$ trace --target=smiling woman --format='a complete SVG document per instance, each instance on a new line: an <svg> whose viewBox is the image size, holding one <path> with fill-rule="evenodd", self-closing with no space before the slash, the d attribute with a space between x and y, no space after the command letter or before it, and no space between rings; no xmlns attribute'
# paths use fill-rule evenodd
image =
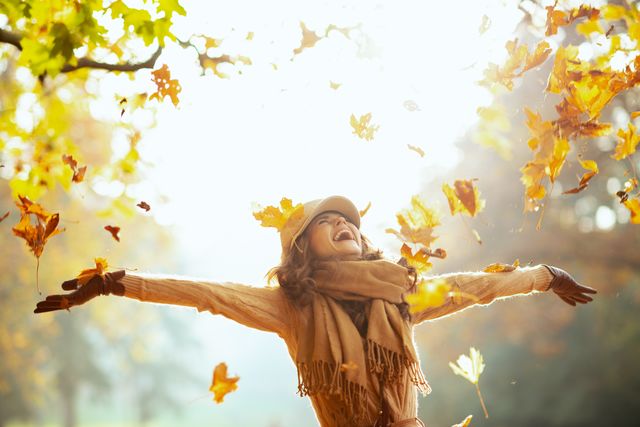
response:
<svg viewBox="0 0 640 427"><path fill-rule="evenodd" d="M558 268L541 265L497 273L458 273L434 277L428 280L443 280L473 298L460 301L451 297L442 304L409 314L407 298L417 292L415 271L402 265L383 259L381 253L371 248L360 232L360 216L354 204L341 195L307 203L288 217L280 229L283 262L271 272L281 286L261 288L231 283L204 282L182 278L159 278L121 271L94 276L86 285L79 286L77 278L63 283L62 288L73 292L63 295L52 295L37 304L36 313L67 309L84 303L99 295L113 294L143 301L188 306L227 317L249 327L278 334L284 341L298 372L298 393L311 399L319 424L324 427L424 427L417 413L418 391L424 395L432 391L422 371L413 337L414 327L424 321L449 315L475 304L488 304L497 299L551 289L569 304L588 303L595 290L578 284L571 276Z"/></svg>

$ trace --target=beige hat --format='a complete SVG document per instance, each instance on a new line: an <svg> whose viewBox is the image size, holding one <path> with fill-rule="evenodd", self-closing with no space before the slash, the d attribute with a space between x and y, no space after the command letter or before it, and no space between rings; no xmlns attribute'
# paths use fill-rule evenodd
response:
<svg viewBox="0 0 640 427"><path fill-rule="evenodd" d="M281 230L280 234L282 249L282 257L284 258L294 246L296 240L300 236L315 217L324 212L331 211L335 211L344 215L348 220L359 228L360 226L360 215L358 210L354 204L348 199L342 196L331 196L324 199L319 199L308 202L303 205L303 215L292 215Z"/></svg>

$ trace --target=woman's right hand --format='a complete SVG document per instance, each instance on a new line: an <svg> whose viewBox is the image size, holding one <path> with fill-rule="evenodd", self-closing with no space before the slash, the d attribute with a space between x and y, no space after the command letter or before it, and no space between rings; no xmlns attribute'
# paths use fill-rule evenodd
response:
<svg viewBox="0 0 640 427"><path fill-rule="evenodd" d="M74 291L66 294L52 295L47 296L45 300L38 302L36 307L33 313L40 313L64 309L68 309L73 306L80 305L100 295L106 295L113 294L123 296L125 290L123 285L118 281L125 276L125 270L115 271L101 275L97 274L89 280L86 284L79 286L78 279L69 280L62 283L62 289L67 291L72 290Z"/></svg>

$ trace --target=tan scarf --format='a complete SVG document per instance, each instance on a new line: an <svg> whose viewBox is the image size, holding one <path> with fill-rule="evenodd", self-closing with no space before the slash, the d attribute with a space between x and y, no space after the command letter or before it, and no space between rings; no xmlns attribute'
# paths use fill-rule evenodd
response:
<svg viewBox="0 0 640 427"><path fill-rule="evenodd" d="M403 319L396 305L404 302L402 295L412 290L413 282L406 268L385 260L370 261L338 261L321 263L313 276L316 284L316 289L310 309L304 310L306 327L301 328L299 335L299 347L296 361L298 372L299 391L301 395L336 394L345 405L347 413L343 415L359 420L364 416L367 398L367 376L372 372L385 384L394 384L407 373L412 381L424 395L431 391L420 369L412 338L410 324ZM350 317L338 302L339 300L370 301L365 351L362 338Z"/></svg>

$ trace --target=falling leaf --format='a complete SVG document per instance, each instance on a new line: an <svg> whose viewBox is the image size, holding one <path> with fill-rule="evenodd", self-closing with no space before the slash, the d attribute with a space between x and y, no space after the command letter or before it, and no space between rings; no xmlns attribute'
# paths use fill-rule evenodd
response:
<svg viewBox="0 0 640 427"><path fill-rule="evenodd" d="M455 374L463 377L473 384L474 384L486 417L488 419L488 415L479 387L479 378L483 371L485 366L481 353L472 346L470 349L470 356L460 355L456 363L449 362L449 365Z"/></svg>
<svg viewBox="0 0 640 427"><path fill-rule="evenodd" d="M403 102L403 104L404 108L411 112L416 111L420 111L420 108L416 102L412 100L407 100Z"/></svg>
<svg viewBox="0 0 640 427"><path fill-rule="evenodd" d="M405 300L409 305L409 309L411 313L417 313L431 307L436 307L445 303L446 299L452 287L443 279L433 279L431 280L423 280L419 283L418 283L416 292L405 296Z"/></svg>
<svg viewBox="0 0 640 427"><path fill-rule="evenodd" d="M599 172L597 163L592 160L580 160L580 163L584 169L588 170L588 172L584 173L579 182L578 186L569 190L563 192L563 194L575 194L580 192L585 189L588 185L589 181Z"/></svg>
<svg viewBox="0 0 640 427"><path fill-rule="evenodd" d="M423 149L419 147L408 144L409 145L407 145L410 150L414 151L420 155L420 157L424 157L425 154Z"/></svg>
<svg viewBox="0 0 640 427"><path fill-rule="evenodd" d="M611 157L617 160L621 160L633 154L636 150L637 145L640 141L640 138L636 132L635 126L629 122L627 131L619 128L617 135L619 138L618 144L615 148L615 153Z"/></svg>
<svg viewBox="0 0 640 427"><path fill-rule="evenodd" d="M170 97L174 105L177 106L179 102L178 95L182 89L177 79L171 79L170 71L167 65L163 63L163 66L159 69L152 71L152 79L157 88L156 92L151 95L148 99L156 99L162 102L167 95Z"/></svg>
<svg viewBox="0 0 640 427"><path fill-rule="evenodd" d="M635 197L634 199L630 199L623 202L624 206L630 211L630 222L633 224L640 224L640 199Z"/></svg>
<svg viewBox="0 0 640 427"><path fill-rule="evenodd" d="M401 255L404 259L407 265L413 267L418 275L423 274L430 270L432 268L432 264L428 261L429 259L429 254L424 249L420 249L414 254L410 247L404 242L400 251Z"/></svg>
<svg viewBox="0 0 640 427"><path fill-rule="evenodd" d="M50 214L43 209L39 204L33 202L26 197L20 195L18 196L20 203L17 205L20 210L21 215L20 220L16 226L12 228L13 233L18 237L24 239L31 250L38 259L41 255L48 240L48 239L64 231L64 229L58 229L59 217L59 213ZM30 215L35 215L36 225L32 225Z"/></svg>
<svg viewBox="0 0 640 427"><path fill-rule="evenodd" d="M108 265L106 258L97 257L93 259L95 263L95 268L85 269L80 272L76 277L78 280L78 285L83 286L96 275L103 275L107 271Z"/></svg>
<svg viewBox="0 0 640 427"><path fill-rule="evenodd" d="M404 210L396 215L397 222L401 226L399 231L390 228L385 230L388 233L394 234L403 242L418 244L423 245L428 248L438 237L433 234L434 228L440 224L440 219L438 214L434 209L427 207L425 203L419 196L415 195L411 198L411 209Z"/></svg>
<svg viewBox="0 0 640 427"><path fill-rule="evenodd" d="M330 88L334 90L337 90L342 85L341 83L337 83L332 81L330 81Z"/></svg>
<svg viewBox="0 0 640 427"><path fill-rule="evenodd" d="M371 141L374 137L375 132L379 129L379 126L370 124L372 114L371 112L361 116L358 120L353 113L350 118L350 123L353 129L353 134L357 135L359 138Z"/></svg>
<svg viewBox="0 0 640 427"><path fill-rule="evenodd" d="M452 427L466 427L470 426L471 421L473 416L472 415L468 415L462 422L451 426Z"/></svg>
<svg viewBox="0 0 640 427"><path fill-rule="evenodd" d="M254 34L254 33L255 32L251 31L247 33L246 40L250 41L253 40Z"/></svg>
<svg viewBox="0 0 640 427"><path fill-rule="evenodd" d="M486 202L480 198L478 190L473 184L473 180L456 180L452 189L448 184L444 183L442 189L448 201L452 216L459 212L464 213L472 217L483 210Z"/></svg>
<svg viewBox="0 0 640 427"><path fill-rule="evenodd" d="M120 228L121 227L108 225L103 228L110 233L115 240L119 242L120 240L118 233L120 232Z"/></svg>
<svg viewBox="0 0 640 427"><path fill-rule="evenodd" d="M478 30L479 34L483 34L489 29L491 25L491 21L489 17L487 15L483 15L481 23Z"/></svg>
<svg viewBox="0 0 640 427"><path fill-rule="evenodd" d="M606 37L608 38L613 31L615 27L612 23L611 25L605 34L605 38Z"/></svg>
<svg viewBox="0 0 640 427"><path fill-rule="evenodd" d="M370 208L372 204L369 202L366 207L362 210L359 211L359 214L361 218L364 217Z"/></svg>
<svg viewBox="0 0 640 427"><path fill-rule="evenodd" d="M573 9L568 12L566 12L555 9L557 2L552 6L546 6L547 13L546 30L545 36L550 36L556 34L559 27L569 25L579 18L587 17L590 20L597 20L599 16L600 12L599 10L583 4L579 9Z"/></svg>
<svg viewBox="0 0 640 427"><path fill-rule="evenodd" d="M148 212L151 208L149 204L144 201L140 201L136 206L139 207L144 210Z"/></svg>
<svg viewBox="0 0 640 427"><path fill-rule="evenodd" d="M0 222L1 222L9 216L10 212L11 211L7 211L1 218L0 216Z"/></svg>
<svg viewBox="0 0 640 427"><path fill-rule="evenodd" d="M526 45L518 45L518 39L507 42L505 46L509 54L508 58L502 67L492 63L491 62L484 72L484 78L479 84L490 88L499 83L511 91L513 88L513 79L522 76L525 72L538 66L545 62L551 52L549 44L545 41L541 41L531 53Z"/></svg>
<svg viewBox="0 0 640 427"><path fill-rule="evenodd" d="M520 260L516 259L513 264L493 263L484 268L483 271L488 273L509 272L514 271L519 265L519 261Z"/></svg>
<svg viewBox="0 0 640 427"><path fill-rule="evenodd" d="M223 402L224 398L227 394L236 390L239 377L227 377L227 365L223 361L214 368L212 382L209 391L214 394L214 401L219 404Z"/></svg>
<svg viewBox="0 0 640 427"><path fill-rule="evenodd" d="M73 157L69 155L63 154L62 157L63 163L69 165L73 172L72 182L79 183L83 181L84 177L87 167L86 165L82 167L78 168L77 162Z"/></svg>
<svg viewBox="0 0 640 427"><path fill-rule="evenodd" d="M302 31L302 36L301 45L294 50L294 55L300 54L304 49L313 47L321 38L316 33L312 31L307 28L305 22L300 22L300 27Z"/></svg>
<svg viewBox="0 0 640 427"><path fill-rule="evenodd" d="M640 111L633 111L635 112L631 112L630 117L632 119L636 119L639 115L640 117Z"/></svg>
<svg viewBox="0 0 640 427"><path fill-rule="evenodd" d="M273 227L280 231L282 230L289 219L294 218L293 223L298 218L302 217L304 213L304 206L300 203L294 206L290 199L283 197L280 202L280 207L273 206L269 206L259 211L253 213L254 218L259 221L261 221L261 226L266 227Z"/></svg>

